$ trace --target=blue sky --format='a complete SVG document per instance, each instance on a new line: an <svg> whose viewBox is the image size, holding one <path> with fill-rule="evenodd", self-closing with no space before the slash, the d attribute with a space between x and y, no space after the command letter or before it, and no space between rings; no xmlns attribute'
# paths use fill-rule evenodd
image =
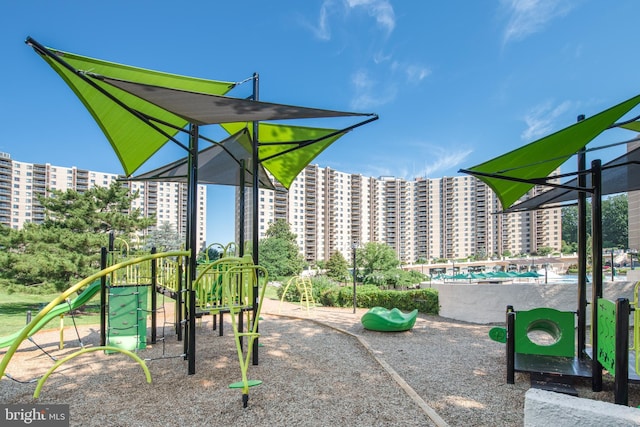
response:
<svg viewBox="0 0 640 427"><path fill-rule="evenodd" d="M378 113L381 119L341 138L313 162L345 172L374 176L388 175L410 179L419 176L433 178L456 175L459 169L470 167L572 124L579 114L591 115L638 94L637 18L640 14L640 2L633 0L532 0L436 1L348 0L121 1L112 0L104 2L35 0L3 2L0 8L0 47L4 57L0 73L0 115L3 127L0 149L20 161L55 164L116 173L123 171L101 131L64 82L23 42L28 35L47 46L106 60L179 74L239 82L257 71L260 75L260 100L338 110ZM233 188L209 187L208 242L233 240ZM167 148L140 171L176 159L181 153ZM621 131L611 131L589 147L634 137ZM622 148L599 151L597 157L607 161L621 153ZM303 123L320 127L334 127L330 119ZM229 95L245 96L251 87L245 85ZM203 135L219 138L217 129L202 129ZM562 171L574 170L571 162Z"/></svg>

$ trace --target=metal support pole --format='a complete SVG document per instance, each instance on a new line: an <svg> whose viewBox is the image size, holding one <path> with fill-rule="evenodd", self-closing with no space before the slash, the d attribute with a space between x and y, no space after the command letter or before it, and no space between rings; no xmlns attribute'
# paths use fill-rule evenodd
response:
<svg viewBox="0 0 640 427"><path fill-rule="evenodd" d="M187 279L186 288L188 292L188 332L187 336L188 344L188 349L187 353L188 361L188 374L191 375L195 374L195 353L196 349L195 336L196 317L195 308L195 291L193 287L193 283L196 277L196 270L197 266L196 261L198 249L197 246L197 217L198 211L197 207L198 167L198 149L199 129L197 125L191 123L190 131L188 165L187 194L187 205L186 250L191 252L188 259Z"/></svg>
<svg viewBox="0 0 640 427"><path fill-rule="evenodd" d="M177 337L177 341L183 341L183 331L182 322L184 319L183 315L185 311L184 310L184 305L183 303L184 299L182 294L183 290L183 276L184 270L182 262L180 262L177 267L177 285L175 305L175 326ZM186 354L186 347L185 352Z"/></svg>
<svg viewBox="0 0 640 427"><path fill-rule="evenodd" d="M577 325L577 354L579 359L584 359L586 356L586 325L587 303L586 287L587 287L587 249L586 202L587 193L583 191L578 191L578 217L577 232L578 254L578 296ZM584 148L579 151L577 156L578 162L578 188L586 188L586 175L583 173L586 169L586 152ZM582 121L586 117L583 115L579 115L577 121Z"/></svg>
<svg viewBox="0 0 640 427"><path fill-rule="evenodd" d="M106 343L106 330L107 324L106 320L107 310L107 304L106 297L107 299L106 284L106 277L104 274L101 279L100 298L100 345L105 347ZM108 253L106 247L101 247L101 270L107 269L107 261Z"/></svg>
<svg viewBox="0 0 640 427"><path fill-rule="evenodd" d="M515 384L515 339L514 335L515 327L515 318L516 314L513 309L513 306L507 306L506 315L507 332L506 347L507 371L507 384Z"/></svg>
<svg viewBox="0 0 640 427"><path fill-rule="evenodd" d="M593 192L592 199L592 302L592 318L591 316L593 362L592 363L592 391L597 392L602 391L602 372L603 368L597 357L599 349L598 344L598 307L597 300L603 296L602 259L602 239L601 178L601 160L595 160L591 163Z"/></svg>
<svg viewBox="0 0 640 427"><path fill-rule="evenodd" d="M151 260L151 344L155 344L157 340L157 330L156 332L157 324L157 263L157 259L155 258ZM151 254L155 254L157 252L156 247L152 247ZM144 314L145 322L146 326L146 314Z"/></svg>
<svg viewBox="0 0 640 427"><path fill-rule="evenodd" d="M353 243L352 247L353 253L353 312L355 315L357 306L356 289L357 276L356 269L356 252L357 244Z"/></svg>
<svg viewBox="0 0 640 427"><path fill-rule="evenodd" d="M253 202L252 233L253 231L252 249L253 261L255 265L259 265L259 257L258 253L259 243L259 173L259 122L253 122L252 160L253 180L253 191L252 195ZM259 298L258 291L259 288L258 283L259 278L257 278L253 288L253 307L252 314L253 322L257 322L256 315L258 311L258 302ZM259 101L259 77L258 73L253 73L253 101ZM252 361L253 365L258 365L259 361L259 338L254 340L252 351ZM258 326L255 331L258 332Z"/></svg>
<svg viewBox="0 0 640 427"><path fill-rule="evenodd" d="M615 273L614 254L614 250L612 247L611 252L611 278L612 282L615 281Z"/></svg>
<svg viewBox="0 0 640 427"><path fill-rule="evenodd" d="M246 160L241 158L240 163L239 180L240 184L239 189L239 211L238 220L239 224L238 237L239 251L238 253L241 258L244 254L245 238L245 208L246 186L245 184Z"/></svg>
<svg viewBox="0 0 640 427"><path fill-rule="evenodd" d="M629 380L628 376L629 364L629 321L630 309L629 300L624 298L619 298L616 303L615 361L614 396L616 404L628 406L628 388Z"/></svg>

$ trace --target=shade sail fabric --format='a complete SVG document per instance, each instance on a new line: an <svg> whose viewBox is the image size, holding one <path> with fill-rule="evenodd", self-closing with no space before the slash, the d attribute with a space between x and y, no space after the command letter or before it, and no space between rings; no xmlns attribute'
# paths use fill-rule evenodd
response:
<svg viewBox="0 0 640 427"><path fill-rule="evenodd" d="M133 94L181 117L192 123L200 125L229 123L236 122L279 120L355 116L364 116L369 114L335 111L255 101L246 99L227 97L172 88L116 79L104 76L93 76L102 81L106 82L127 92Z"/></svg>
<svg viewBox="0 0 640 427"><path fill-rule="evenodd" d="M198 184L208 184L241 186L240 175L241 160L245 160L245 176L244 185L249 187L253 185L253 173L251 165L251 152L245 148L246 144L252 144L247 130L237 133L219 143L200 151L198 155ZM136 176L130 180L177 181L186 181L188 172L188 158L186 157L170 164ZM261 188L275 190L274 186L263 167L259 165L259 184Z"/></svg>
<svg viewBox="0 0 640 427"><path fill-rule="evenodd" d="M104 133L114 150L127 177L133 173L168 141L170 137L186 126L187 122L184 118L156 106L146 101L98 80L91 81L96 86L114 96L123 104L146 115L152 116L173 126L157 124L162 133L154 129L138 117L134 116L125 108L95 88L83 78L83 73L88 72L169 87L179 90L190 90L208 94L223 95L234 87L234 83L221 81L208 80L165 73L109 62L52 49L45 51L35 48L36 52L60 75L83 103ZM49 55L55 55L77 70L75 73Z"/></svg>
<svg viewBox="0 0 640 427"><path fill-rule="evenodd" d="M221 96L234 87L234 83L193 78L122 65L46 48L33 40L26 40L65 81L85 105L107 137L120 161L127 176L131 176L145 162L189 123L198 125L209 124L242 123L233 127L231 134L255 121L361 116L372 116L366 122L377 119L376 114L334 111L262 102ZM287 189L301 170L327 147L354 126L343 131L260 123L259 160ZM245 142L245 147L250 147L250 143Z"/></svg>
<svg viewBox="0 0 640 427"><path fill-rule="evenodd" d="M629 191L640 190L640 148L637 148L607 163L602 166L602 184L601 191L603 195L615 194ZM555 188L517 204L513 205L503 213L528 211L560 204L577 200L579 192L578 187L577 178L562 184L576 188L576 190L572 190L563 188ZM591 178L591 174L586 174L586 188L592 187Z"/></svg>
<svg viewBox="0 0 640 427"><path fill-rule="evenodd" d="M267 123L258 123L258 130L259 138L258 155L260 162L287 190L300 172L330 145L346 133L331 129L287 125ZM232 133L247 127L253 136L253 127L246 123L230 123L221 125L227 132ZM251 145L245 141L245 148L251 151Z"/></svg>
<svg viewBox="0 0 640 427"><path fill-rule="evenodd" d="M519 182L506 180L500 177L511 177L523 180L530 180L549 176L552 172L589 142L612 125L620 118L640 103L640 94L600 113L557 132L512 151L461 172L468 173L476 176L490 187L500 199L503 209L507 209L533 187L535 183ZM492 176L482 176L486 174Z"/></svg>

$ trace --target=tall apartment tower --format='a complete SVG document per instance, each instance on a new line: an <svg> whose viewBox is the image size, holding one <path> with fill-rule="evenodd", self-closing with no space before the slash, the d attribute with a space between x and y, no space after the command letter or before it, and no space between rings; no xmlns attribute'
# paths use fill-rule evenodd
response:
<svg viewBox="0 0 640 427"><path fill-rule="evenodd" d="M402 262L412 263L420 259L447 258L463 258L475 255L486 256L500 255L506 251L516 254L536 252L540 247L546 246L561 250L561 222L560 209L546 210L527 213L497 214L501 209L499 200L486 184L471 176L446 177L434 179L420 178L410 181L394 177L372 178L309 165L295 180L288 192L280 186L276 191L259 190L259 238L264 238L270 223L276 219L285 219L297 237L297 243L307 262L327 259L337 250L349 259L354 244L381 242L393 248ZM245 203L245 218L251 218L251 198L248 194ZM248 219L245 228L245 239L250 240L251 223ZM534 188L526 197L539 193L542 189ZM239 224L235 224L237 237Z"/></svg>
<svg viewBox="0 0 640 427"><path fill-rule="evenodd" d="M45 218L44 210L38 201L37 196L50 197L52 190L74 190L81 192L97 187L106 187L121 176L117 174L79 169L75 167L66 167L47 164L36 164L12 160L8 153L0 153L0 224L19 230L27 222L42 223ZM187 191L185 183L141 181L143 182L128 181L121 184L139 193L139 197L132 202L131 209L141 209L143 216L156 215L156 227L166 222L174 225L174 229L185 236L186 228L186 215ZM198 246L204 248L206 241L206 186L198 185Z"/></svg>

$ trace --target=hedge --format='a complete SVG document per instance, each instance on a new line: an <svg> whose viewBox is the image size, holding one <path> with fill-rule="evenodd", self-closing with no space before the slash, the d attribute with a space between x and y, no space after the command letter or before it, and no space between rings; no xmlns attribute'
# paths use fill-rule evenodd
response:
<svg viewBox="0 0 640 427"><path fill-rule="evenodd" d="M360 285L356 287L356 306L362 308L370 308L378 306L390 309L397 308L403 311L411 311L415 309L422 313L438 315L439 311L439 305L438 294L436 290L431 288L400 291L392 290L380 290L377 286L371 285ZM316 301L324 306L353 307L353 287L349 286L342 287L332 287L324 290Z"/></svg>

